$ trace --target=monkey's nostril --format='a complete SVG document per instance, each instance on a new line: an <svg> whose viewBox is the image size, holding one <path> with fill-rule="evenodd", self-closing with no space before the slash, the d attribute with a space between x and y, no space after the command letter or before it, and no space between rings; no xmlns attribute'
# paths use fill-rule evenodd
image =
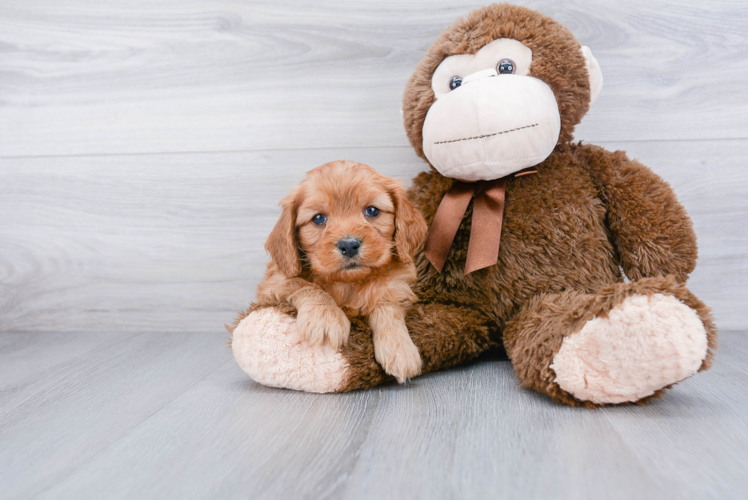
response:
<svg viewBox="0 0 748 500"><path fill-rule="evenodd" d="M355 256L358 252L361 245L361 240L357 238L346 238L338 241L338 248L341 253L346 257L351 258Z"/></svg>

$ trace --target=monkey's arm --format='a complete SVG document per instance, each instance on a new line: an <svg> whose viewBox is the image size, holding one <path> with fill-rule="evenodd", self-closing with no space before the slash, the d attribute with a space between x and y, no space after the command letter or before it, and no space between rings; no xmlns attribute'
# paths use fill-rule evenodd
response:
<svg viewBox="0 0 748 500"><path fill-rule="evenodd" d="M697 243L691 220L668 184L648 168L635 160L630 160L621 150L613 153L596 146L585 145L577 148L576 157L583 165L587 165L598 186L600 195L607 207L607 220L613 242L620 256L620 262L628 279L635 280L645 277L672 275L680 282L684 282L695 267L697 256Z"/></svg>

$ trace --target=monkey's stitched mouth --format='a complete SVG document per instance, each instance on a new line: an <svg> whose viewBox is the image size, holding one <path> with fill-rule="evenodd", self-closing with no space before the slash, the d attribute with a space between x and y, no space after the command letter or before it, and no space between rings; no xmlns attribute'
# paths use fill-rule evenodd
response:
<svg viewBox="0 0 748 500"><path fill-rule="evenodd" d="M464 141L480 139L509 133L538 126L540 124L536 123L534 124L525 126L507 130L490 134L486 134L478 136L464 138L452 140L434 142L434 145L444 144L457 142Z"/></svg>

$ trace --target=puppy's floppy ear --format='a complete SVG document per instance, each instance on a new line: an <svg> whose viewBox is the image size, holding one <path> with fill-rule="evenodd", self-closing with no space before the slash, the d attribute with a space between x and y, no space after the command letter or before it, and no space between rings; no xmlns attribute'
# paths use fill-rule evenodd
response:
<svg viewBox="0 0 748 500"><path fill-rule="evenodd" d="M413 255L424 242L428 227L424 218L408 199L405 191L401 185L395 181L391 181L389 188L395 207L395 233L394 237L396 250L400 260L404 263L408 264L412 262Z"/></svg>
<svg viewBox="0 0 748 500"><path fill-rule="evenodd" d="M297 198L298 190L294 190L292 193L281 201L282 213L266 242L265 248L270 255L273 262L276 264L283 275L290 278L298 275L301 271L301 262L298 247L295 224L296 220Z"/></svg>

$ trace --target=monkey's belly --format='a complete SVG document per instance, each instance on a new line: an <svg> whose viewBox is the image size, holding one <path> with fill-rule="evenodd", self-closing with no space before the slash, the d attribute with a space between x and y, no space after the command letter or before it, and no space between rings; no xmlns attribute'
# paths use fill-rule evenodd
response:
<svg viewBox="0 0 748 500"><path fill-rule="evenodd" d="M599 199L587 196L573 204L558 206L542 206L542 201L537 201L534 209L511 211L505 221L498 265L494 270L495 276L511 276L511 280L500 279L509 289L505 293L528 294L558 292L567 289L573 289L582 292L593 292L611 283L622 280L614 247L608 237L605 224L605 207Z"/></svg>

